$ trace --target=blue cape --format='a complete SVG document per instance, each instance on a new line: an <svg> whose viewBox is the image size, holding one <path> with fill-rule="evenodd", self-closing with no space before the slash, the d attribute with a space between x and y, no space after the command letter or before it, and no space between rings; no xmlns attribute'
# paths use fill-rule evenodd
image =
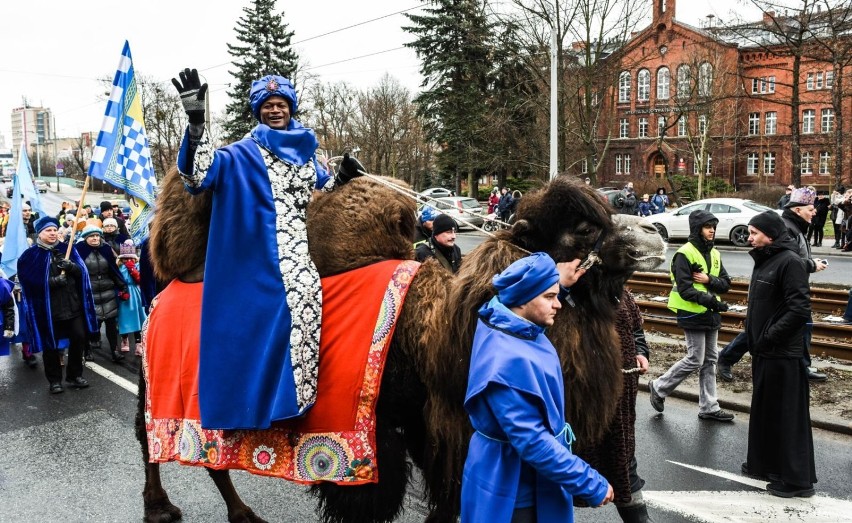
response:
<svg viewBox="0 0 852 523"><path fill-rule="evenodd" d="M12 291L14 287L13 282L0 276L0 306L4 306L13 299ZM10 339L8 338L2 337L2 332L0 332L0 356L8 355L10 352ZM4 319L3 314L0 314L0 331L7 330L14 330L14 325L8 326L4 325Z"/></svg>
<svg viewBox="0 0 852 523"><path fill-rule="evenodd" d="M31 338L32 353L46 350L60 350L58 340L54 338L48 281L50 266L51 252L34 244L22 254L18 261L18 275L24 299L27 303L26 316ZM82 303L87 331L93 334L98 332L93 296L88 273L82 259L74 247L72 247L70 260L81 268L81 275L77 283ZM63 254L67 250L67 244L61 242L54 248Z"/></svg>

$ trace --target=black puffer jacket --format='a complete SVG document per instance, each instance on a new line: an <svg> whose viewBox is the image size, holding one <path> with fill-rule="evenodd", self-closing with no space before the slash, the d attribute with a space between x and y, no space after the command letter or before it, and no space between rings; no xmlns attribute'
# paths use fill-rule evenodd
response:
<svg viewBox="0 0 852 523"><path fill-rule="evenodd" d="M717 300L715 296L723 294L730 289L730 278L720 260L720 272L718 277L708 274L710 281L706 286L709 292L704 292L695 288L692 276L693 270L686 256L678 252L672 257L671 270L674 275L678 293L684 300L700 304L706 307L716 305ZM707 267L711 267L711 253L715 243L704 241L701 231L704 224L715 220L718 224L718 219L710 212L699 210L691 213L689 217L690 233L688 241L698 249L704 257ZM718 330L721 326L721 313L709 309L702 313L696 313L689 311L678 310L678 326L684 329L693 330Z"/></svg>
<svg viewBox="0 0 852 523"><path fill-rule="evenodd" d="M805 263L806 268L809 273L814 273L816 270L816 264L811 255L811 247L805 236L809 227L809 223L794 212L790 208L783 210L782 217L786 225L791 238L796 243L796 251Z"/></svg>
<svg viewBox="0 0 852 523"><path fill-rule="evenodd" d="M101 320L116 318L118 314L118 305L117 292L124 289L125 285L117 269L114 256L112 256L108 246L102 244L100 248L94 249L87 245L88 249L80 245L78 249L89 273L97 318Z"/></svg>
<svg viewBox="0 0 852 523"><path fill-rule="evenodd" d="M811 316L808 276L804 260L797 254L797 242L785 235L766 247L749 251L755 262L748 293L748 308L746 320L746 330L750 352L770 358L801 358L804 347L804 329Z"/></svg>

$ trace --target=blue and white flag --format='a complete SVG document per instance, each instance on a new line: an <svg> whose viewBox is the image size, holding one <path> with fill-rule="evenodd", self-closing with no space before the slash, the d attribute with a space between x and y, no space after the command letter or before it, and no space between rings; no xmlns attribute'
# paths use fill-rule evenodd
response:
<svg viewBox="0 0 852 523"><path fill-rule="evenodd" d="M21 197L20 176L17 175L13 177L13 192L5 240L3 245L2 260L0 266L8 279L16 275L17 271L17 262L21 255L29 246L27 239L27 235L26 228L23 221L22 211L23 201Z"/></svg>
<svg viewBox="0 0 852 523"><path fill-rule="evenodd" d="M27 154L26 145L22 140L21 147L16 174L19 184L19 189L18 196L23 195L24 199L29 201L31 208L41 216L45 216L45 212L41 204L39 194L34 185L32 168Z"/></svg>
<svg viewBox="0 0 852 523"><path fill-rule="evenodd" d="M157 184L150 156L150 150L145 131L141 99L137 86L129 44L126 40L113 83L102 126L99 133L88 172L90 176L103 180L122 189L131 196L131 216L128 224L130 233L137 245L148 235L148 224L153 215Z"/></svg>

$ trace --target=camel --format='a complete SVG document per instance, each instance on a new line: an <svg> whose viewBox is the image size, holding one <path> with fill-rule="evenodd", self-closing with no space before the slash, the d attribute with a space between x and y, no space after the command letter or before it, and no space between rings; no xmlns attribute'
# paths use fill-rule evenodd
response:
<svg viewBox="0 0 852 523"><path fill-rule="evenodd" d="M454 521L459 511L460 477L471 429L462 406L477 308L491 296L490 278L528 252L547 251L556 261L600 257L571 292L573 306L563 308L549 334L561 356L566 377L567 415L581 444L599 441L616 411L613 399L621 395L621 356L615 324L617 303L628 275L637 270L648 270L662 263L665 245L651 224L637 217L615 215L595 191L562 176L521 200L514 228L497 233L467 255L455 279L432 260L423 263L413 278L389 348L376 409L379 473L379 482L352 486L323 483L312 486L323 522L391 522L399 515L410 478L408 459L423 473L430 514L426 521ZM317 195L308 210L309 249L321 276L326 277L387 259L411 259L415 201L369 178L359 178L331 193ZM204 195L193 198L186 194L174 169L164 180L150 240L153 265L159 278L198 281L203 273L206 232L210 218L209 198ZM146 482L144 491L145 521L177 521L181 512L169 500L159 478L159 463L149 463L143 412L145 380L141 378L137 433L146 463ZM226 470L207 469L227 504L229 521L264 521L241 501Z"/></svg>

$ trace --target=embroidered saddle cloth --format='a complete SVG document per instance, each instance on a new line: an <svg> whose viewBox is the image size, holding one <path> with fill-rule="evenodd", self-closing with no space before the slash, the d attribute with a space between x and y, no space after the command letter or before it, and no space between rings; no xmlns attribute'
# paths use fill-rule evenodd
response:
<svg viewBox="0 0 852 523"><path fill-rule="evenodd" d="M146 383L145 416L150 462L175 462L218 469L238 469L261 475L279 477L307 485L325 481L343 484L360 484L378 481L375 434L376 420L375 408L388 347L410 283L419 268L418 262L391 260L322 279L323 308L317 402L302 418L279 423L267 430L209 430L201 427L198 405L198 362L202 283L188 284L174 280L158 297L150 315L146 331L146 354L142 361ZM250 338L243 347L233 347L252 358Z"/></svg>

